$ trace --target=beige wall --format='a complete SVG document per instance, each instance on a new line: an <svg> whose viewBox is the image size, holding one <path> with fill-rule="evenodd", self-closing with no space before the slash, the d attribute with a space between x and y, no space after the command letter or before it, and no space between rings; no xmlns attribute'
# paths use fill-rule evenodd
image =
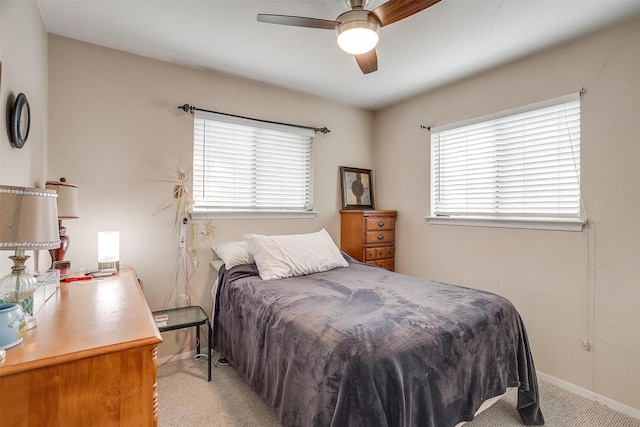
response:
<svg viewBox="0 0 640 427"><path fill-rule="evenodd" d="M43 187L46 179L47 125L48 119L47 102L47 35L36 2L0 1L0 60L2 64L2 72L0 85L0 116L3 122L12 109L14 100L20 92L27 96L31 111L31 124L29 136L23 148L18 150L11 145L7 124L2 124L0 132L0 184L5 185L36 187ZM0 251L0 276L8 273L12 264L7 257L12 253L8 251ZM49 267L50 259L48 253L41 251L39 265L43 268ZM39 257L33 257L28 263L30 270L34 269L34 260Z"/></svg>
<svg viewBox="0 0 640 427"><path fill-rule="evenodd" d="M640 410L640 190L638 166L640 155L640 22L636 21L559 47L406 101L378 113L375 118L374 149L377 198L383 208L399 210L397 238L397 269L404 273L494 291L511 299L524 317L538 371ZM542 231L431 225L424 220L429 211L429 133L420 129L420 124L437 126L579 91L586 88L582 101L581 177L584 203L590 228L583 232ZM588 353L581 344L584 337L592 343L592 350Z"/></svg>
<svg viewBox="0 0 640 427"><path fill-rule="evenodd" d="M211 287L216 274L208 264L212 257L211 244L243 238L243 233L285 234L315 231L324 227L339 242L339 166L372 167L372 113L285 90L216 73L193 69L153 60L57 36L51 35L49 41L50 180L63 176L79 186L80 219L65 221L71 241L67 257L75 268L95 268L97 261L97 233L103 229L120 231L121 263L133 266L144 283L144 291L151 309L162 309L166 299L172 307L176 299L170 296L178 274L176 294L184 294L185 275L178 245L178 229L173 225L174 208L153 215L156 209L171 198L181 156L185 170L189 170L193 129L193 117L176 107L186 103L204 108L263 119L316 126L327 126L332 132L317 135L314 144L314 207L319 213L316 219L260 220L213 220L219 228L216 239L201 243L198 256L201 263L194 270L189 263L189 283L193 304L202 305L208 313L212 308ZM165 356L176 348L165 345L160 348L160 355ZM197 221L202 230L204 221Z"/></svg>

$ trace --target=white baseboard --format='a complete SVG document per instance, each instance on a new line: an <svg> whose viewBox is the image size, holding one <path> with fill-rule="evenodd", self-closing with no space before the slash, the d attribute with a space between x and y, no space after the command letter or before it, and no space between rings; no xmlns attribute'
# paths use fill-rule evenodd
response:
<svg viewBox="0 0 640 427"><path fill-rule="evenodd" d="M537 375L540 379L553 384L559 387L576 394L588 399L604 405L614 410L625 414L636 419L640 419L640 410L636 409L613 400L595 393L589 390L580 387L565 381L537 371Z"/></svg>

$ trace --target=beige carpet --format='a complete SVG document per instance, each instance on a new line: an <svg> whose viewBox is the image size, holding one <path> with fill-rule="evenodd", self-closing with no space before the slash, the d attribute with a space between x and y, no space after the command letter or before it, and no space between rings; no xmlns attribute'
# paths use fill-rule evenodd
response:
<svg viewBox="0 0 640 427"><path fill-rule="evenodd" d="M276 414L253 392L231 366L212 367L212 382L207 382L206 360L183 359L165 364L158 369L159 427L187 426L244 427L276 427L280 425ZM640 427L640 421L615 411L601 404L586 399L546 382L540 382L541 404L547 427ZM515 408L516 390L510 392L493 406L465 425L465 427L494 427L523 426Z"/></svg>

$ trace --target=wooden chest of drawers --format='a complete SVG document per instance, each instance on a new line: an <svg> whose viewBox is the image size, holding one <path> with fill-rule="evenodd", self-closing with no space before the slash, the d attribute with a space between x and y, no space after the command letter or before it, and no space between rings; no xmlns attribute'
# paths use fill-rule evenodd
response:
<svg viewBox="0 0 640 427"><path fill-rule="evenodd" d="M341 210L341 250L348 254L356 260L379 266L393 271L395 267L395 222L397 215L397 211L391 210Z"/></svg>
<svg viewBox="0 0 640 427"><path fill-rule="evenodd" d="M22 343L7 350L6 359L0 363L0 425L21 427L42 426L141 426L158 426L158 403L156 387L157 363L157 346L162 340L133 270L124 267L117 275L99 280L92 280L62 284L56 294L51 297L37 315L38 326L26 332Z"/></svg>

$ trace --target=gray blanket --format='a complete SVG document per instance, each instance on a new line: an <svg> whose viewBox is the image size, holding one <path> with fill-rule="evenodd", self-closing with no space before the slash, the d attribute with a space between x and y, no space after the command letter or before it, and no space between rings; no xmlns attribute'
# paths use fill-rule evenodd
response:
<svg viewBox="0 0 640 427"><path fill-rule="evenodd" d="M254 263L220 271L215 318L214 344L259 395L278 412L283 426L453 426L458 422L471 420L483 401L505 392L507 387L519 387L517 408L524 423L530 425L545 424L539 405L537 380L524 326L518 312L508 300L495 294L411 277L362 264L349 259L350 266L308 276L270 281L261 281Z"/></svg>

